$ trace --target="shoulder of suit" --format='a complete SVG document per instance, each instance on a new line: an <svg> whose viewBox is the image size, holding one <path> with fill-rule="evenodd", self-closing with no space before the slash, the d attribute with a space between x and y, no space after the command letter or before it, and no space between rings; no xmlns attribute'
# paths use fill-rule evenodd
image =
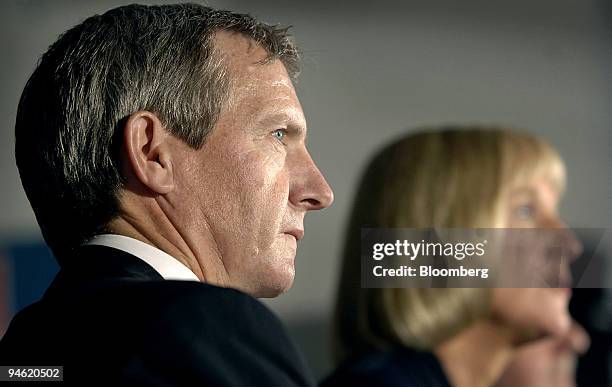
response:
<svg viewBox="0 0 612 387"><path fill-rule="evenodd" d="M188 281L160 281L155 286L150 286L147 292L148 296L160 298L147 308L150 318L148 335L152 334L157 337L160 331L167 335L186 338L207 337L204 341L211 343L223 342L239 337L244 346L255 346L259 348L269 346L271 342L290 353L295 350L280 319L262 303L250 295L234 289L224 288Z"/></svg>
<svg viewBox="0 0 612 387"><path fill-rule="evenodd" d="M181 281L165 280L145 283L147 298L154 297L158 299L160 308L177 313L184 312L196 315L200 313L208 316L230 314L235 317L241 316L264 317L274 320L278 319L265 305L255 298L241 291L230 288L224 288L193 281Z"/></svg>
<svg viewBox="0 0 612 387"><path fill-rule="evenodd" d="M144 287L149 287L148 292L159 293L163 293L165 299L176 297L186 298L192 302L212 300L251 303L255 303L263 305L255 298L239 290L231 288L225 288L194 281L170 280L157 281L141 282Z"/></svg>

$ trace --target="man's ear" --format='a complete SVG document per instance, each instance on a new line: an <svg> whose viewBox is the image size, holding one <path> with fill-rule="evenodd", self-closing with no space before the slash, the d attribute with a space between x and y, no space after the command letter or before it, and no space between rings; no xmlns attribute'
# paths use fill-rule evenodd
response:
<svg viewBox="0 0 612 387"><path fill-rule="evenodd" d="M169 134L164 128L158 117L153 113L146 111L138 111L129 116L124 126L124 140L125 162L128 174L133 176L143 185L150 189L153 193L165 194L174 190L174 180L171 149L168 143Z"/></svg>

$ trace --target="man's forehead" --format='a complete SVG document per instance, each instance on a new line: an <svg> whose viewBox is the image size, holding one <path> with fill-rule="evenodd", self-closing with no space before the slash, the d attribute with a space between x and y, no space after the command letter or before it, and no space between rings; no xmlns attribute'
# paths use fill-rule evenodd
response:
<svg viewBox="0 0 612 387"><path fill-rule="evenodd" d="M236 61L241 61L248 58L251 60L264 60L267 56L266 50L249 37L243 34L238 32L222 30L215 33L213 41L214 43L214 47L227 59L233 62Z"/></svg>
<svg viewBox="0 0 612 387"><path fill-rule="evenodd" d="M297 100L292 82L282 62L277 59L268 61L269 54L262 46L249 37L237 32L227 31L220 31L215 34L214 46L217 53L222 59L232 81L232 103L242 102L255 98L269 100L279 103L296 104Z"/></svg>
<svg viewBox="0 0 612 387"><path fill-rule="evenodd" d="M215 34L214 40L214 47L217 55L221 57L229 73L230 77L234 80L242 79L241 86L251 87L255 87L256 81L264 81L270 86L288 88L293 89L293 84L283 64L280 60L276 59L269 61L269 53L259 44L249 37L239 32L227 31L220 31Z"/></svg>
<svg viewBox="0 0 612 387"><path fill-rule="evenodd" d="M243 73L256 70L264 64L268 64L269 54L264 47L249 37L239 32L227 31L220 31L216 33L213 41L216 53L222 57L228 69L232 72L234 76L239 76ZM274 60L270 64L274 62L281 62Z"/></svg>

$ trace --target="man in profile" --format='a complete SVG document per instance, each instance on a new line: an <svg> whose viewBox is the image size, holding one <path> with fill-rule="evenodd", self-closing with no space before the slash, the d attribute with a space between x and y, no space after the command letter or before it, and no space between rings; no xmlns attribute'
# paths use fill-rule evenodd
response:
<svg viewBox="0 0 612 387"><path fill-rule="evenodd" d="M304 236L303 220L306 212L330 206L334 195L305 148L306 122L291 81L297 71L298 54L285 29L263 24L249 16L190 4L159 6L128 5L91 17L62 35L46 52L25 87L19 105L16 126L16 159L22 182L45 238L62 269L41 300L17 314L0 344L0 365L64 365L64 381L84 386L96 384L171 386L305 386L313 384L302 360L277 318L252 297L275 297L292 286L297 241Z"/></svg>

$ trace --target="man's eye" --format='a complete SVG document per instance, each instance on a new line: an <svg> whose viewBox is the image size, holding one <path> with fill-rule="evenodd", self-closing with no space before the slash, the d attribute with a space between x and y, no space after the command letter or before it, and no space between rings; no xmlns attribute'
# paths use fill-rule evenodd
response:
<svg viewBox="0 0 612 387"><path fill-rule="evenodd" d="M272 135L280 141L281 141L285 138L286 134L287 134L285 129L278 129L274 131L273 130Z"/></svg>

